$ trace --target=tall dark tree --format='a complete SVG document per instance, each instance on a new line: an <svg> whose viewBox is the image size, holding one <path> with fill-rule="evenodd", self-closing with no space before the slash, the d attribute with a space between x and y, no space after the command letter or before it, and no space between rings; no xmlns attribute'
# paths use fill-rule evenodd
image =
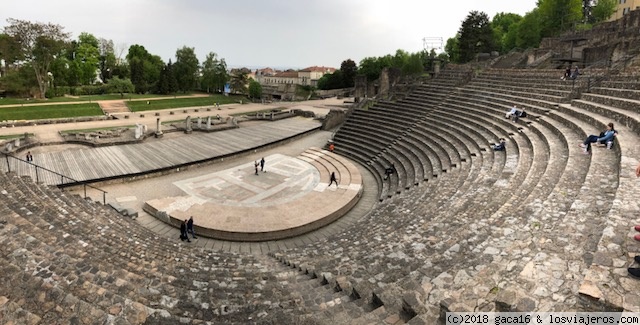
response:
<svg viewBox="0 0 640 325"><path fill-rule="evenodd" d="M174 65L176 78L178 82L178 87L180 91L185 92L193 90L196 87L197 75L199 64L197 57L196 57L194 48L190 48L185 46L176 51L176 61Z"/></svg>
<svg viewBox="0 0 640 325"><path fill-rule="evenodd" d="M113 41L100 38L99 41L99 64L100 78L105 84L113 76L116 71L116 66L117 62L115 54L115 50Z"/></svg>
<svg viewBox="0 0 640 325"><path fill-rule="evenodd" d="M39 97L44 98L50 83L50 67L55 58L60 54L66 43L69 37L69 33L64 32L64 28L60 25L39 23L9 18L8 21L9 25L4 28L4 33L12 37L19 45L21 59L29 63L35 74L39 90Z"/></svg>
<svg viewBox="0 0 640 325"><path fill-rule="evenodd" d="M20 46L18 42L12 37L6 34L0 34L0 61L4 62L0 62L0 78L5 74L5 66L11 65L20 59Z"/></svg>
<svg viewBox="0 0 640 325"><path fill-rule="evenodd" d="M249 82L249 78L248 73L247 73L243 71L237 71L231 78L230 88L236 93L242 94L246 94L247 92L247 87Z"/></svg>
<svg viewBox="0 0 640 325"><path fill-rule="evenodd" d="M464 63L473 60L477 53L488 52L495 50L493 32L487 14L483 12L471 11L462 23L459 33L458 45L459 49L460 61Z"/></svg>
<svg viewBox="0 0 640 325"><path fill-rule="evenodd" d="M355 77L357 73L357 69L358 69L356 64L353 60L349 59L345 60L341 63L341 65L340 70L342 74L343 81L342 82L342 86L345 87L353 87L355 83Z"/></svg>
<svg viewBox="0 0 640 325"><path fill-rule="evenodd" d="M254 99L258 99L261 98L262 94L262 87L258 81L252 79L249 83L248 92L249 90L249 96Z"/></svg>
<svg viewBox="0 0 640 325"><path fill-rule="evenodd" d="M131 45L126 57L129 64L131 82L134 84L136 93L144 93L152 89L154 89L160 77L160 74L165 65L161 58L156 55L151 55L142 45Z"/></svg>
<svg viewBox="0 0 640 325"><path fill-rule="evenodd" d="M202 65L201 88L206 91L221 92L225 84L229 79L227 71L225 59L221 58L219 59L216 53L210 51L207 55L205 60Z"/></svg>

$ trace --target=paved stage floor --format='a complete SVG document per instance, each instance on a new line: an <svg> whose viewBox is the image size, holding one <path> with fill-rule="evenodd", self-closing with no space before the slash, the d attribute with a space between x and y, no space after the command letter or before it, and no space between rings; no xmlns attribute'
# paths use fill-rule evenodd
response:
<svg viewBox="0 0 640 325"><path fill-rule="evenodd" d="M147 200L143 209L161 220L175 224L194 215L196 231L209 237L233 240L263 240L288 237L301 234L327 224L348 211L357 200L362 188L361 179L355 178L347 184L327 186L329 181L326 170L321 173L313 164L301 159L281 154L273 154L265 157L265 172L259 170L256 176L253 161L220 171L173 182L174 186L180 189L183 195ZM323 160L324 152L316 151L317 160ZM359 171L353 166L348 171L355 173ZM346 181L354 176L344 177Z"/></svg>

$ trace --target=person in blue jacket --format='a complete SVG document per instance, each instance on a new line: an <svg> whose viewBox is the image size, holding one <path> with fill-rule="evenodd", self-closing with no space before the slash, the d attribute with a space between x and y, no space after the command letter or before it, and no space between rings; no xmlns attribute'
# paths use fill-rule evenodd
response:
<svg viewBox="0 0 640 325"><path fill-rule="evenodd" d="M614 138L617 134L614 128L614 123L609 123L606 130L599 135L589 135L582 144L578 145L584 149L583 153L588 154L591 152L591 143L596 143L596 142L604 144L608 144L613 142ZM610 149L611 147L609 144L608 146Z"/></svg>

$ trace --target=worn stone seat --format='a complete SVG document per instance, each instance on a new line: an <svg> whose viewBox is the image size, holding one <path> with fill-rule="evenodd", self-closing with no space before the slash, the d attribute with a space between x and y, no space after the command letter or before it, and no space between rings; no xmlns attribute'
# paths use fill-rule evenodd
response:
<svg viewBox="0 0 640 325"><path fill-rule="evenodd" d="M53 263L49 269L58 268L62 274L65 268L80 266L79 275L88 276L93 274L93 283L101 286L89 291L102 290L121 292L125 288L136 291L136 282L145 279L150 282L158 293L145 294L141 292L134 296L139 301L150 301L147 306L156 305L175 313L192 303L186 301L179 307L173 306L172 300L178 301L181 293L203 291L188 282L181 281L182 263L198 268L218 269L222 272L206 272L193 274L192 278L202 283L212 284L227 277L236 264L215 262L229 259L246 258L230 253L212 254L199 250L192 252L185 251L175 244L160 239L147 232L146 236L140 236L135 239L117 236L124 230L118 229L116 223L108 222L113 228L102 227L99 234L87 237L86 229L91 226L83 224L82 218L73 218L74 216L83 217L79 211L85 207L81 202L74 207L64 204L60 201L52 201L68 212L69 222L54 222L61 217L48 218L48 224L31 222L26 220L37 220L50 214L51 207L55 207L54 203L49 202L47 210L33 212L15 205L17 217L22 217L21 229L30 231L23 235L9 236L8 239L22 239L28 236L39 239L32 240L32 244L40 243L30 251L23 252L34 258ZM56 267L53 260L40 253L46 251L46 247L64 248L64 254L70 258L60 261L66 264ZM117 218L131 226L131 222L102 207L103 216L99 210L90 210L93 222ZM248 280L253 272L261 279L265 275L258 271L259 265L251 272L253 262L248 261L242 270L235 271L236 276ZM127 252L132 244L145 247L145 254L131 254ZM87 252L92 252L95 258L92 262L83 258ZM233 299L241 299L244 294L239 291L236 297L227 302L234 305ZM111 280L106 277L116 271L121 275ZM159 267L163 272L145 272ZM119 247L121 254L110 254ZM11 193L21 193L18 188L13 188ZM79 280L72 285L87 285ZM72 249L79 241L81 249ZM211 301L213 307L223 301ZM79 296L86 301L91 296ZM15 184L20 182L13 181L8 183ZM79 264L88 265L86 269ZM245 302L235 301L239 305ZM132 264L130 258L137 262ZM40 242L46 238L48 242ZM11 225L17 225L15 220ZM145 242L137 244L138 240ZM48 236L45 232L53 234Z"/></svg>

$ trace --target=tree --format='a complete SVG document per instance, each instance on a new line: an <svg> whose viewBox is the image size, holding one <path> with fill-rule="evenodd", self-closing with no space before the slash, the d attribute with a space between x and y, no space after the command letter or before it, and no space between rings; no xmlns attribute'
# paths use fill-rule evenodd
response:
<svg viewBox="0 0 640 325"><path fill-rule="evenodd" d="M208 53L202 66L201 88L208 92L213 91L217 92L221 92L225 84L229 79L226 68L226 64L224 59L218 59L217 53L212 52Z"/></svg>
<svg viewBox="0 0 640 325"><path fill-rule="evenodd" d="M160 73L159 79L156 85L156 92L160 94L170 94L175 93L178 89L178 87L173 67L171 60L170 59L166 66L164 66Z"/></svg>
<svg viewBox="0 0 640 325"><path fill-rule="evenodd" d="M135 87L135 91L138 93L144 93L155 87L160 77L160 73L164 67L164 63L160 57L156 55L151 55L143 46L135 44L135 45L130 46L129 51L126 57L129 65L131 80Z"/></svg>
<svg viewBox="0 0 640 325"><path fill-rule="evenodd" d="M262 94L262 88L260 84L260 83L255 80L251 79L249 83L249 96L254 99L261 98Z"/></svg>
<svg viewBox="0 0 640 325"><path fill-rule="evenodd" d="M133 84L130 79L121 79L117 77L112 77L107 83L108 89L110 93L120 93L122 99L124 97L124 93L130 93L134 92L135 88Z"/></svg>
<svg viewBox="0 0 640 325"><path fill-rule="evenodd" d="M239 71L231 77L231 86L230 84L232 91L233 91L240 94L246 94L247 89L247 85L249 82L249 77L247 73L242 71Z"/></svg>
<svg viewBox="0 0 640 325"><path fill-rule="evenodd" d="M19 45L21 59L29 63L33 69L38 85L40 98L44 98L48 88L50 79L49 74L51 64L64 47L65 43L69 37L69 33L65 33L62 26L49 23L34 23L27 21L10 18L6 21L10 24L4 28L4 33L12 37Z"/></svg>
<svg viewBox="0 0 640 325"><path fill-rule="evenodd" d="M337 70L331 74L326 74L321 77L318 81L318 89L325 90L338 89L345 88L344 83L344 78L342 70Z"/></svg>
<svg viewBox="0 0 640 325"><path fill-rule="evenodd" d="M116 71L116 67L117 61L115 54L114 44L112 40L108 40L101 38L99 40L99 62L100 78L105 84L113 76Z"/></svg>
<svg viewBox="0 0 640 325"><path fill-rule="evenodd" d="M518 24L516 34L516 46L519 48L526 48L537 47L541 40L541 28L540 17L538 9L534 9L534 10L526 14L520 23Z"/></svg>
<svg viewBox="0 0 640 325"><path fill-rule="evenodd" d="M456 63L460 63L460 53L458 44L459 34L456 34L456 36L452 38L447 39L447 41L445 47L445 52L446 52L448 56L450 61Z"/></svg>
<svg viewBox="0 0 640 325"><path fill-rule="evenodd" d="M489 52L495 49L493 32L487 14L483 12L471 11L461 25L459 32L458 44L460 59L461 63L465 63L470 61L475 57L477 53Z"/></svg>
<svg viewBox="0 0 640 325"><path fill-rule="evenodd" d="M406 75L415 75L422 74L424 71L423 59L420 52L417 52L410 55L409 56L405 64L402 68L402 73Z"/></svg>
<svg viewBox="0 0 640 325"><path fill-rule="evenodd" d="M16 62L20 59L20 46L16 40L12 36L5 34L0 34L0 60L5 62L4 63L0 62L0 77L5 76L5 67L11 65Z"/></svg>
<svg viewBox="0 0 640 325"><path fill-rule="evenodd" d="M353 60L349 59L345 60L341 63L341 65L340 70L342 74L343 79L342 83L343 87L353 87L355 83L355 77L357 73L357 69L358 69L356 64Z"/></svg>
<svg viewBox="0 0 640 325"><path fill-rule="evenodd" d="M77 44L78 45L74 53L74 60L79 68L80 76L80 83L84 85L92 84L95 80L97 70L99 66L99 58L100 56L98 39L94 36L84 32L79 35Z"/></svg>
<svg viewBox="0 0 640 325"><path fill-rule="evenodd" d="M195 49L184 46L176 51L176 61L174 65L175 73L178 84L178 88L183 92L192 91L196 86L197 75L199 64L199 62L195 54Z"/></svg>
<svg viewBox="0 0 640 325"><path fill-rule="evenodd" d="M518 24L522 19L523 17L517 14L500 12L492 18L491 24L493 31L495 44L499 48L501 53L506 53L515 47L515 34Z"/></svg>
<svg viewBox="0 0 640 325"><path fill-rule="evenodd" d="M540 29L541 37L549 37L558 35L562 32L569 30L577 23L581 21L583 15L582 10L582 0L539 0L537 8L539 12L541 27Z"/></svg>
<svg viewBox="0 0 640 325"><path fill-rule="evenodd" d="M595 6L591 7L591 16L587 18L590 23L597 23L602 22L607 20L614 14L616 10L617 4L616 0L598 0Z"/></svg>

